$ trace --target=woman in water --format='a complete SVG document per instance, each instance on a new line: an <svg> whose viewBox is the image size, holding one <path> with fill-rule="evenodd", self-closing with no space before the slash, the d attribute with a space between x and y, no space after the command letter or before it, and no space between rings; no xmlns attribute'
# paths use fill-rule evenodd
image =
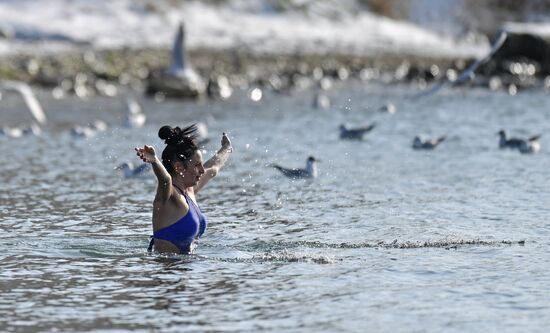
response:
<svg viewBox="0 0 550 333"><path fill-rule="evenodd" d="M175 253L188 254L193 252L195 247L195 240L203 234L206 228L206 219L196 202L196 194L214 177L223 166L232 150L231 142L224 132L221 141L222 147L213 157L203 164L202 155L195 141L196 123L182 129L178 127L163 126L159 131L159 137L164 140L167 145L162 154L162 162L158 158L153 147L146 145L142 148L135 148L138 156L145 162L151 163L158 181L156 193L153 204L153 234L149 248L150 252L154 246L155 251L163 253Z"/></svg>

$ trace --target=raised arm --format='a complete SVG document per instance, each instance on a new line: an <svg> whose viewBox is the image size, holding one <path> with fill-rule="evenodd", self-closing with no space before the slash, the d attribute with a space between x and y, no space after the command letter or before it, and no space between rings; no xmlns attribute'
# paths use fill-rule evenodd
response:
<svg viewBox="0 0 550 333"><path fill-rule="evenodd" d="M233 149L231 143L225 132L222 136L221 143L222 147L218 150L214 156L204 163L205 172L200 179L198 183L194 187L194 193L196 193L202 189L209 181L217 175L219 171L224 165L227 160Z"/></svg>
<svg viewBox="0 0 550 333"><path fill-rule="evenodd" d="M158 180L157 191L155 198L155 201L166 201L170 198L172 189L171 182L172 184L172 178L156 155L154 148L145 144L143 148L135 148L136 152L136 155L140 157L144 162L151 163L154 172Z"/></svg>

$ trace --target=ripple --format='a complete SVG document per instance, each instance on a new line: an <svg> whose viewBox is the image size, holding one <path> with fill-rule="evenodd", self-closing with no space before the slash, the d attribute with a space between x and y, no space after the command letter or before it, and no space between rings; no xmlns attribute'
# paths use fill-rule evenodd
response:
<svg viewBox="0 0 550 333"><path fill-rule="evenodd" d="M491 241L476 239L454 239L419 241L399 241L396 239L390 242L382 240L370 242L344 243L326 243L318 241L297 241L293 242L281 241L265 242L267 241L256 241L239 247L239 248L256 250L261 249L285 249L303 247L307 248L348 249L371 248L404 249L431 248L443 248L448 249L469 246L484 246L493 247L518 245L519 246L525 246L525 240L514 241L510 240Z"/></svg>

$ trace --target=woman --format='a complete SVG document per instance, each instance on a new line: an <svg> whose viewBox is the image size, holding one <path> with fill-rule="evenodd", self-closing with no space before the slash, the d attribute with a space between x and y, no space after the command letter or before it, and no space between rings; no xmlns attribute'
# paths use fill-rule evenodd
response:
<svg viewBox="0 0 550 333"><path fill-rule="evenodd" d="M193 253L195 246L195 240L203 234L206 228L206 219L196 202L196 194L214 177L223 166L232 150L231 143L224 132L221 141L222 148L209 160L203 164L202 155L195 141L196 135L196 123L182 129L178 127L163 126L159 131L159 137L164 140L167 145L162 154L162 163L158 158L153 147L146 145L142 148L135 148L138 156L145 162L151 163L158 181L157 190L153 204L153 234L149 248L150 252L154 246L155 251L163 253Z"/></svg>

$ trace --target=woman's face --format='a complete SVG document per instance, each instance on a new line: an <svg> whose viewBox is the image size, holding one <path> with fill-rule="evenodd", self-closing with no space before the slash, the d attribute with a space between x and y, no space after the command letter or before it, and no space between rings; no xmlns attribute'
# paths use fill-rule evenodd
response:
<svg viewBox="0 0 550 333"><path fill-rule="evenodd" d="M184 183L185 187L190 187L195 186L198 182L201 176L204 174L205 170L202 161L202 156L201 152L197 150L193 155L192 158L185 163L182 164L182 170L179 175L182 176Z"/></svg>

